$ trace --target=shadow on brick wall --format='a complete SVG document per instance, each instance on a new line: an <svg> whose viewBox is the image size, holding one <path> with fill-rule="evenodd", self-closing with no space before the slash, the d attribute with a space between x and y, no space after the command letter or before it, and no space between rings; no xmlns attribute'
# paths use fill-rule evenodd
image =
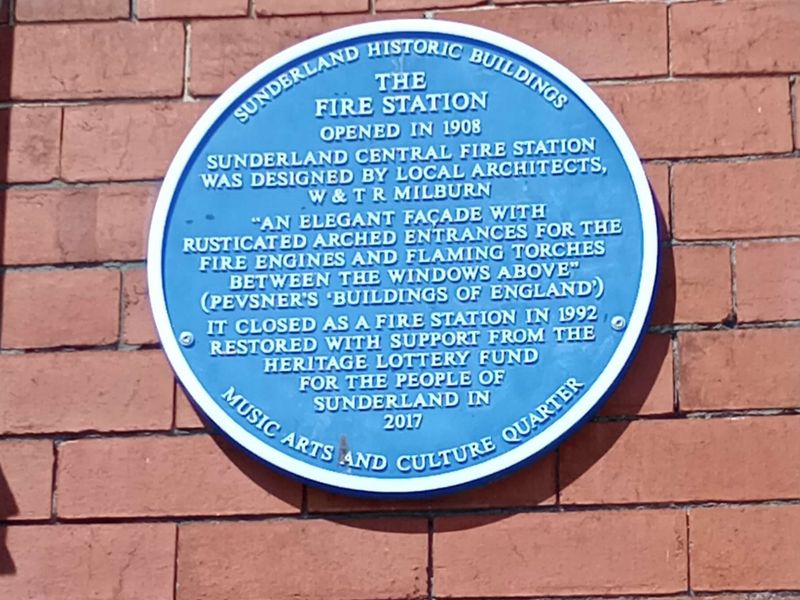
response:
<svg viewBox="0 0 800 600"><path fill-rule="evenodd" d="M0 469L0 521L4 521L20 512L17 505L1 468ZM0 576L5 575L13 574L17 571L14 562L6 545L7 528L0 526Z"/></svg>
<svg viewBox="0 0 800 600"><path fill-rule="evenodd" d="M6 205L9 153L10 111L0 109L0 269L6 264L4 258L6 219ZM0 25L0 103L8 101L10 97L11 73L13 46L13 28L6 25ZM0 523L19 512L15 499L3 473L3 465L0 464ZM15 566L6 544L6 528L0 526L0 576L15 573ZM2 335L4 273L0 271L0 336ZM6 23L8 6L7 0L0 0L0 23ZM0 337L0 347L3 341Z"/></svg>
<svg viewBox="0 0 800 600"><path fill-rule="evenodd" d="M674 380L669 382L668 390L672 392L666 400L666 405L644 407L661 375L663 363L672 364L672 335L649 336L627 368L617 388L601 413L602 418L619 418L616 428L606 427L602 435L573 436L569 464L561 470L559 483L562 491L581 477L611 449L622 436L634 418L641 413L652 414L670 414L673 410ZM651 326L664 326L674 322L676 303L676 282L674 258L668 238L669 227L657 201L656 212L659 223L660 240L659 263L659 275L650 314ZM664 398L663 388L655 392ZM652 189L654 199L656 194Z"/></svg>

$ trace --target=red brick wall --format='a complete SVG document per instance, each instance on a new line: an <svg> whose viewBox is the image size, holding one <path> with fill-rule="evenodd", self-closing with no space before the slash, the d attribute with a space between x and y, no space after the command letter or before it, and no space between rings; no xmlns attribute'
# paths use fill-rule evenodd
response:
<svg viewBox="0 0 800 600"><path fill-rule="evenodd" d="M463 0L0 0L0 40L0 260L4 266L0 296L0 582L0 599L261 600L696 595L800 590L800 360L800 157L797 78L800 71L800 0L581 2L482 3ZM143 272L145 230L160 178L183 136L214 95L259 61L301 39L342 25L399 15L458 20L508 33L546 52L591 82L626 127L644 161L667 222L664 275L652 331L625 382L598 418L552 455L498 483L431 502L355 501L301 486L251 462L208 435L172 378L151 326Z"/></svg>

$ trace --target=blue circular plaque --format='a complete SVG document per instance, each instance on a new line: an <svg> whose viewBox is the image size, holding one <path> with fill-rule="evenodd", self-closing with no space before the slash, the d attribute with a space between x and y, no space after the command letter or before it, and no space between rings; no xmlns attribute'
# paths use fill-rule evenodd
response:
<svg viewBox="0 0 800 600"><path fill-rule="evenodd" d="M554 60L513 39L475 27L435 21L398 20L339 29L295 46L262 63L227 90L206 112L183 143L164 180L151 226L148 263L150 293L159 335L172 366L201 412L241 447L279 469L324 487L370 495L422 495L461 487L501 474L552 448L593 413L626 368L645 327L656 279L658 244L653 201L640 162L620 125L591 89Z"/></svg>

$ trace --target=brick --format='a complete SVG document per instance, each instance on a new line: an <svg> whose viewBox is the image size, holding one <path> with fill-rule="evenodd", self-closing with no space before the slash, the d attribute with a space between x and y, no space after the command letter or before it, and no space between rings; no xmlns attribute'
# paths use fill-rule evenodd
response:
<svg viewBox="0 0 800 600"><path fill-rule="evenodd" d="M519 514L505 519L494 517L452 517L435 519L433 542L433 570L434 592L437 598L498 597L512 596L653 594L678 592L686 589L686 555L685 516L682 511L636 510L538 514Z"/></svg>
<svg viewBox="0 0 800 600"><path fill-rule="evenodd" d="M218 94L249 70L278 52L306 39L337 28L387 17L364 14L293 17L278 17L264 20L244 19L232 19L213 21L199 21L192 24L191 69L190 86L192 93L199 95ZM393 14L388 17L411 16Z"/></svg>
<svg viewBox="0 0 800 600"><path fill-rule="evenodd" d="M618 85L600 85L595 88L624 126L642 158L666 158L752 154L787 151L791 149L791 137L788 83L785 78L773 77L769 78L738 78L704 79Z"/></svg>
<svg viewBox="0 0 800 600"><path fill-rule="evenodd" d="M391 11L415 9L443 9L460 7L475 6L488 4L488 0L375 0L375 8L377 12L386 11Z"/></svg>
<svg viewBox="0 0 800 600"><path fill-rule="evenodd" d="M122 306L123 310L122 331L122 341L128 344L147 344L156 343L158 339L147 294L147 281L145 269L123 270Z"/></svg>
<svg viewBox="0 0 800 600"><path fill-rule="evenodd" d="M42 271L24 272L18 271L6 272L3 277L2 293L3 303L3 318L0 324L0 339L3 348L39 348L63 346L101 345L114 342L118 339L119 319L120 278L119 271L107 269L82 269L76 270Z"/></svg>
<svg viewBox="0 0 800 600"><path fill-rule="evenodd" d="M669 335L648 334L644 338L642 345L619 385L600 412L603 416L618 415L670 414L673 410L673 371L671 339Z"/></svg>
<svg viewBox="0 0 800 600"><path fill-rule="evenodd" d="M712 595L708 595L701 593L697 593L691 596L687 596L684 600L688 600L691 598L695 598L699 600L710 600L714 599L721 600L748 600L748 598L752 598L752 595L745 593L736 594L734 593L722 594L716 593ZM800 598L800 594L788 592L782 592L778 593L774 593L758 594L766 598L775 598L779 596L787 598L791 600L797 600Z"/></svg>
<svg viewBox="0 0 800 600"><path fill-rule="evenodd" d="M199 416L197 411L181 385L176 382L175 391L175 427L181 429L203 429L205 425Z"/></svg>
<svg viewBox="0 0 800 600"><path fill-rule="evenodd" d="M298 513L302 500L301 484L289 480L252 461L236 450L226 445L218 445L209 435L185 435L176 437L156 436L109 439L89 439L62 443L59 447L58 485L58 515L64 518L167 516L212 516L242 514L275 514Z"/></svg>
<svg viewBox="0 0 800 600"><path fill-rule="evenodd" d="M310 37L340 27L356 23L365 20L354 16L311 16L300 18L280 18L264 20L245 19L241 20L199 21L194 23L192 29L191 66L190 86L192 93L199 95L218 94L245 73L279 51Z"/></svg>
<svg viewBox="0 0 800 600"><path fill-rule="evenodd" d="M737 313L740 320L749 321L800 319L800 242L748 242L737 244L736 251L737 302Z"/></svg>
<svg viewBox="0 0 800 600"><path fill-rule="evenodd" d="M163 600L172 597L175 547L175 525L166 523L151 524L116 524L12 526L5 530L7 552L14 564L14 576L0 577L0 598L82 600L87 598L125 600Z"/></svg>
<svg viewBox="0 0 800 600"><path fill-rule="evenodd" d="M795 73L800 71L800 53L796 52L800 44L800 11L795 0L748 0L732 2L698 2L672 5L670 19L672 72L678 74L719 73Z"/></svg>
<svg viewBox="0 0 800 600"><path fill-rule="evenodd" d="M800 187L800 158L757 160L742 162L723 162L678 164L673 167L674 197L674 235L680 239L723 239L793 235L800 235L800 205L797 201L797 191Z"/></svg>
<svg viewBox="0 0 800 600"><path fill-rule="evenodd" d="M130 1L126 0L71 0L67 3L60 0L17 0L15 6L15 17L18 22L47 21L98 20L129 18Z"/></svg>
<svg viewBox="0 0 800 600"><path fill-rule="evenodd" d="M584 79L601 79L658 75L667 73L667 52L666 7L658 3L641 3L578 5L566 7L556 6L540 6L479 11L447 12L435 15L436 17L485 27L508 35L529 44L560 62Z"/></svg>
<svg viewBox="0 0 800 600"><path fill-rule="evenodd" d="M0 161L0 182L44 182L58 177L60 154L62 109L54 107L17 107L12 109L0 110L0 140L7 141L5 162Z"/></svg>
<svg viewBox="0 0 800 600"><path fill-rule="evenodd" d="M268 589L270 600L339 600L413 598L427 598L427 524L425 520L385 519L378 521L362 520L341 523L319 520L289 520L258 522L188 524L180 526L177 568L177 600L231 600L241 598L261 598ZM253 551L253 540L262 540L268 545L268 559L261 553Z"/></svg>
<svg viewBox="0 0 800 600"><path fill-rule="evenodd" d="M65 109L62 171L64 179L71 181L103 181L159 178L163 177L180 144L209 104L202 102L192 103L167 102L163 103L119 104L69 107Z"/></svg>
<svg viewBox="0 0 800 600"><path fill-rule="evenodd" d="M407 511L415 511L512 507L550 505L555 503L555 455L551 453L539 459L535 463L497 481L474 489L427 500L373 500L345 496L314 488L308 488L308 510L314 512Z"/></svg>
<svg viewBox="0 0 800 600"><path fill-rule="evenodd" d="M706 419L652 420L624 423L591 423L560 447L560 473L562 484L560 499L562 504L606 504L769 500L800 498L800 472L795 467L800 459L800 446L794 442L800 435L800 416L736 419Z"/></svg>
<svg viewBox="0 0 800 600"><path fill-rule="evenodd" d="M198 17L239 16L247 16L248 0L139 0L137 14L140 19L176 17Z"/></svg>
<svg viewBox="0 0 800 600"><path fill-rule="evenodd" d="M53 461L53 449L51 440L0 440L0 521L20 519L49 519L51 515L51 504Z"/></svg>
<svg viewBox="0 0 800 600"><path fill-rule="evenodd" d="M171 428L173 396L173 375L160 351L119 352L113 351L81 351L77 352L43 353L0 356L0 381L4 381L0 393L0 434L17 434L59 432L155 430Z"/></svg>
<svg viewBox="0 0 800 600"><path fill-rule="evenodd" d="M255 0L255 8L257 16L292 15L310 15L332 13L365 13L369 11L369 0L363 0ZM377 10L383 10L379 6Z"/></svg>
<svg viewBox="0 0 800 600"><path fill-rule="evenodd" d="M694 590L745 590L749 591L795 589L800 588L800 554L797 550L797 540L800 533L800 506L777 506L693 509L689 511L690 545L690 567L692 575L692 586Z"/></svg>
<svg viewBox="0 0 800 600"><path fill-rule="evenodd" d="M800 329L751 329L727 331L690 332L679 334L680 381L680 406L683 411L702 410L796 408L800 405L796 391L800 386L800 369L796 368L795 353L800 341Z"/></svg>
<svg viewBox="0 0 800 600"><path fill-rule="evenodd" d="M661 239L669 239L671 216L670 210L669 175L669 165L662 163L649 163L645 165L645 170L657 207L660 211L659 220L659 234Z"/></svg>
<svg viewBox="0 0 800 600"><path fill-rule="evenodd" d="M574 3L574 0L522 0L521 2L518 0L493 0L493 3L498 5L509 4L546 4L569 3ZM584 2L592 0L578 0L579 2L583 1Z"/></svg>
<svg viewBox="0 0 800 600"><path fill-rule="evenodd" d="M15 27L13 63L11 78L11 96L15 99L53 99L176 96L182 93L183 75L184 32L181 24L172 22L138 23L120 21L113 23L91 23L56 25L32 25Z"/></svg>
<svg viewBox="0 0 800 600"><path fill-rule="evenodd" d="M792 89L793 123L793 131L794 145L795 149L800 149L800 115L798 115L798 102L800 101L797 96L800 96L798 92L798 77L794 76L792 83Z"/></svg>
<svg viewBox="0 0 800 600"><path fill-rule="evenodd" d="M730 250L729 246L675 246L662 249L660 285L652 319L655 324L684 323L719 323L731 314L732 306Z"/></svg>
<svg viewBox="0 0 800 600"><path fill-rule="evenodd" d="M141 260L145 257L146 231L157 190L154 186L137 185L133 186L116 186L33 189L10 188L6 193L6 234L2 255L4 264L17 265Z"/></svg>

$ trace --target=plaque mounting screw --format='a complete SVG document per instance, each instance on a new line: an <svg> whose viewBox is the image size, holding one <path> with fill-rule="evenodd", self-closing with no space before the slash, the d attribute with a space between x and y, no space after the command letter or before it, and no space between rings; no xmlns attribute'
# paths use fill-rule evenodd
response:
<svg viewBox="0 0 800 600"><path fill-rule="evenodd" d="M614 330L619 331L623 330L626 326L626 321L624 317L618 315L611 318L610 322L611 326Z"/></svg>
<svg viewBox="0 0 800 600"><path fill-rule="evenodd" d="M179 334L178 340L182 346L186 347L191 347L194 343L194 337L192 333L188 331L184 331Z"/></svg>

